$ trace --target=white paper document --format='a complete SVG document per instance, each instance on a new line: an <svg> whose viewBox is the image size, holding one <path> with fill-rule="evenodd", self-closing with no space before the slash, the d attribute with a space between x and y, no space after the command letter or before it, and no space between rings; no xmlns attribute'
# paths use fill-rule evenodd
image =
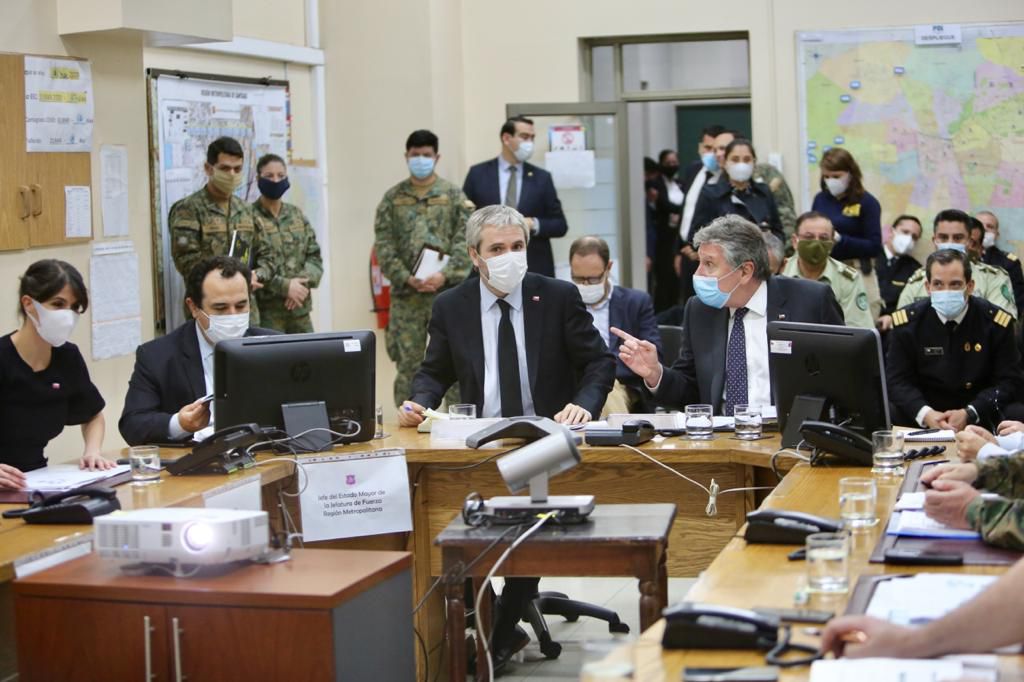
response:
<svg viewBox="0 0 1024 682"><path fill-rule="evenodd" d="M955 441L955 431L947 429L942 429L929 433L925 433L918 435L912 435L916 432L907 432L904 437L905 442L950 442Z"/></svg>
<svg viewBox="0 0 1024 682"><path fill-rule="evenodd" d="M944 659L934 660L883 658L853 659L839 659L819 660L812 663L810 678L810 682L863 682L867 680L874 682L941 682L967 679L980 681L997 679L995 669L979 669L968 665L961 661Z"/></svg>
<svg viewBox="0 0 1024 682"><path fill-rule="evenodd" d="M116 476L131 470L129 465L119 465L111 469L103 471L81 470L76 462L67 464L53 464L46 467L25 473L26 484L23 490L56 491L68 490Z"/></svg>
<svg viewBox="0 0 1024 682"><path fill-rule="evenodd" d="M545 169L551 173L554 185L558 189L583 188L581 189L593 188L596 184L596 174L595 159L593 150L584 150L580 151L551 151L545 153Z"/></svg>
<svg viewBox="0 0 1024 682"><path fill-rule="evenodd" d="M930 518L923 511L907 510L892 514L887 532L890 535L955 539L980 539L980 534L974 531L948 527Z"/></svg>
<svg viewBox="0 0 1024 682"><path fill-rule="evenodd" d="M906 492L901 495L894 507L894 511L915 510L920 510L924 508L925 492Z"/></svg>
<svg viewBox="0 0 1024 682"><path fill-rule="evenodd" d="M128 161L127 148L122 145L102 145L100 150L101 194L101 202L103 233L104 237L125 236L129 235L128 174Z"/></svg>
<svg viewBox="0 0 1024 682"><path fill-rule="evenodd" d="M413 276L420 280L424 280L444 269L450 260L450 256L430 247L424 247L420 253Z"/></svg>
<svg viewBox="0 0 1024 682"><path fill-rule="evenodd" d="M94 106L90 62L82 60L25 55L24 60L25 94L26 152L91 152L94 120Z"/></svg>
<svg viewBox="0 0 1024 682"><path fill-rule="evenodd" d="M386 450L300 459L302 471L299 475L306 485L299 498L304 540L309 542L408 531L412 530L411 501L405 452L401 449Z"/></svg>
<svg viewBox="0 0 1024 682"><path fill-rule="evenodd" d="M67 239L80 238L88 238L92 237L91 210L91 195L89 186L65 186L65 235Z"/></svg>
<svg viewBox="0 0 1024 682"><path fill-rule="evenodd" d="M997 576L971 574L923 573L908 577L898 577L878 582L865 614L901 625L922 625L939 618L973 598L996 580Z"/></svg>
<svg viewBox="0 0 1024 682"><path fill-rule="evenodd" d="M94 243L90 266L92 321L92 358L98 360L134 353L141 342L141 311L138 257L130 240Z"/></svg>

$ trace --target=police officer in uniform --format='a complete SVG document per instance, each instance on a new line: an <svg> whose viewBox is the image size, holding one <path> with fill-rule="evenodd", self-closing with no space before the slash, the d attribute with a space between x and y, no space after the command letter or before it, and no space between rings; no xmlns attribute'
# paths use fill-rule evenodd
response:
<svg viewBox="0 0 1024 682"><path fill-rule="evenodd" d="M892 313L896 310L899 297L908 281L921 266L920 262L910 255L923 232L922 223L914 216L905 214L897 217L893 222L889 237L883 244L883 252L876 257L875 265L882 302L882 312L878 321L878 327L884 333L892 328Z"/></svg>
<svg viewBox="0 0 1024 682"><path fill-rule="evenodd" d="M176 268L183 278L187 278L193 267L210 256L231 255L250 267L255 263L256 253L261 247L250 206L233 194L243 181L244 153L238 141L229 137L220 137L209 144L204 170L208 178L207 184L196 192L178 201L171 207L168 220L172 257ZM259 313L257 305L251 305L250 318L254 326L259 326ZM255 291L262 286L253 272L251 285ZM186 319L192 315L186 310Z"/></svg>
<svg viewBox="0 0 1024 682"><path fill-rule="evenodd" d="M1017 310L1009 276L1002 269L980 262L972 263L975 295L980 297L1004 309L1016 320ZM936 249L953 249L967 255L970 241L970 232L971 218L965 212L955 209L946 209L935 215L933 241ZM916 301L927 299L925 269L919 269L908 281L897 302L897 307L902 308Z"/></svg>
<svg viewBox="0 0 1024 682"><path fill-rule="evenodd" d="M275 154L266 154L257 163L258 185L261 195L252 207L254 220L263 245L258 254L256 266L256 277L264 286L256 294L259 304L262 326L286 333L308 333L314 331L311 319L312 302L311 289L317 287L323 274L323 266L320 249L312 226L298 207L280 199L290 186L285 161Z"/></svg>
<svg viewBox="0 0 1024 682"><path fill-rule="evenodd" d="M997 216L989 210L976 212L975 218L982 226L984 230L981 242L981 260L985 263L1003 269L1009 275L1015 300L1018 306L1018 320L1024 306L1024 271L1017 255L1000 249L996 246L999 236L999 221Z"/></svg>
<svg viewBox="0 0 1024 682"><path fill-rule="evenodd" d="M943 248L929 256L925 266L929 298L894 312L886 364L888 390L894 423L960 431L972 423L989 428L1005 419L1020 419L1024 414L1024 406L1017 402L1024 377L1014 336L1013 320L1008 312L976 296L971 264L965 254Z"/></svg>
<svg viewBox="0 0 1024 682"><path fill-rule="evenodd" d="M855 269L829 256L833 245L834 229L829 219L820 212L810 211L802 214L796 219L795 233L791 239L796 255L788 259L781 273L785 276L822 281L830 286L843 312L846 325L870 329L875 326L869 310L868 298L860 273Z"/></svg>
<svg viewBox="0 0 1024 682"><path fill-rule="evenodd" d="M465 236L466 221L475 208L460 187L438 176L435 171L438 155L438 137L429 130L416 130L407 138L405 156L410 176L387 191L378 206L375 221L375 246L382 273L391 281L391 303L386 342L388 355L397 365L393 396L396 407L411 396L411 381L423 359L427 341L427 329L433 302L438 293L463 281L471 271ZM437 257L435 251L451 258L442 270L424 279L414 277L419 258ZM456 395L449 390L449 401Z"/></svg>

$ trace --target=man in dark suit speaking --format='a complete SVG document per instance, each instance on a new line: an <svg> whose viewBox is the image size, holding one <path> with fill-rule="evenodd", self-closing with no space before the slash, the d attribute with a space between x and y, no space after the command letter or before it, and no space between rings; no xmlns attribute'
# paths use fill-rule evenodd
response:
<svg viewBox="0 0 1024 682"><path fill-rule="evenodd" d="M520 115L506 121L501 128L502 151L499 157L471 166L464 183L463 191L477 207L502 204L516 208L526 219L530 236L527 251L528 272L554 277L555 271L550 239L565 236L568 227L550 172L527 162L533 152L535 135L533 121Z"/></svg>
<svg viewBox="0 0 1024 682"><path fill-rule="evenodd" d="M210 405L201 399L213 391L213 346L219 341L232 338L278 334L272 330L249 326L250 270L234 257L214 256L198 262L189 274L186 284L186 304L194 318L168 334L141 345L137 350L136 361L119 424L120 433L129 445L149 444L182 440L209 435L212 419Z"/></svg>
<svg viewBox="0 0 1024 682"><path fill-rule="evenodd" d="M643 380L658 404L677 410L694 403L711 404L716 414L732 415L736 404L772 405L767 334L767 322L773 320L844 325L842 312L829 286L818 282L771 275L766 247L759 228L740 216L728 215L715 220L697 234L694 241L699 257L699 266L694 277L695 297L686 303L683 325L684 332L680 356L671 368L663 368L654 345L617 329L611 330L623 340L619 350L619 358Z"/></svg>
<svg viewBox="0 0 1024 682"><path fill-rule="evenodd" d="M398 409L401 426L415 426L422 421L424 407L437 408L449 387L458 380L462 402L474 403L481 417L547 416L566 424L582 424L599 415L615 378L615 360L602 340L574 284L526 272L525 254L529 237L526 218L510 206L494 205L478 209L467 221L466 240L471 258L481 277L471 277L434 299L426 355L412 382L412 397ZM529 600L536 596L539 578L507 578L495 615L493 649L498 669L530 640L517 625Z"/></svg>

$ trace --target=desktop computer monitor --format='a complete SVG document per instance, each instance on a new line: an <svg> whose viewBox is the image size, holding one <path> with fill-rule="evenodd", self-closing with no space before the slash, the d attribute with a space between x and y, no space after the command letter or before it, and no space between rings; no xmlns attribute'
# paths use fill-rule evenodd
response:
<svg viewBox="0 0 1024 682"><path fill-rule="evenodd" d="M327 422L332 431L355 434L335 442L360 442L372 439L375 429L375 334L371 331L357 331L249 337L218 342L214 351L214 416L219 429L249 422L286 431L285 411L311 407L314 423L319 400L326 404ZM305 441L325 443L338 437L327 434ZM360 426L356 434L353 422Z"/></svg>
<svg viewBox="0 0 1024 682"><path fill-rule="evenodd" d="M805 420L826 421L846 427L870 440L873 431L891 428L889 408L880 337L876 330L832 325L773 321L767 325L769 348L769 366L780 430L783 434L783 447L794 447L800 440L800 427Z"/></svg>

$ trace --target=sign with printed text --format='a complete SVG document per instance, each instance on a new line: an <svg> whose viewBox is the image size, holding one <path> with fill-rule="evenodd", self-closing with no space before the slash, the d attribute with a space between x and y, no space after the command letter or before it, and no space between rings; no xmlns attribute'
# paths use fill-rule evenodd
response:
<svg viewBox="0 0 1024 682"><path fill-rule="evenodd" d="M586 146L585 141L585 128L581 125L561 125L549 127L549 146L551 151L580 151L585 150Z"/></svg>
<svg viewBox="0 0 1024 682"><path fill-rule="evenodd" d="M386 450L300 459L302 470L300 488L305 487L300 496L303 539L310 542L408 531L412 531L411 501L405 452L401 449Z"/></svg>
<svg viewBox="0 0 1024 682"><path fill-rule="evenodd" d="M960 45L962 42L962 34L960 25L956 24L935 24L933 25L918 25L914 27L915 45Z"/></svg>

